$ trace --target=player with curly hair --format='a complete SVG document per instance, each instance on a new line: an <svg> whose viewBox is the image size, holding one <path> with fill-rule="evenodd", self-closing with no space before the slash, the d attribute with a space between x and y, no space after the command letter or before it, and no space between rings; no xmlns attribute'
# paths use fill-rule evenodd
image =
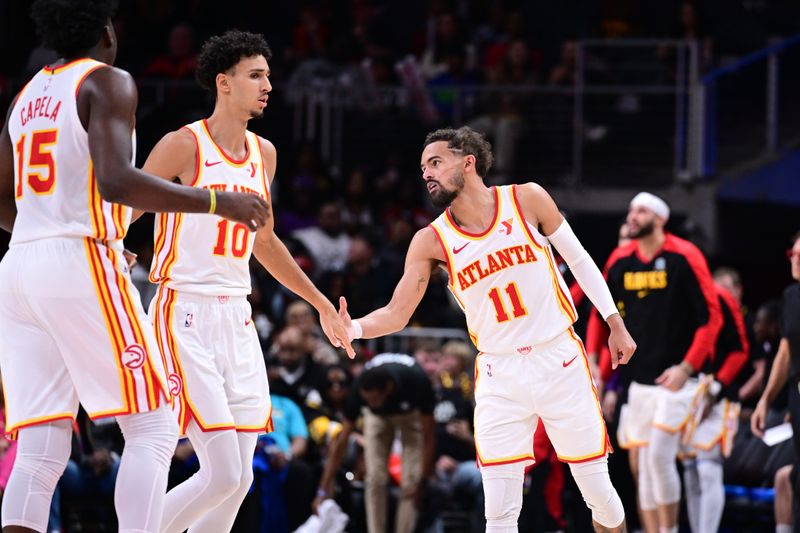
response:
<svg viewBox="0 0 800 533"><path fill-rule="evenodd" d="M168 493L165 504L163 530L168 533L185 531L217 533L229 530L253 480L252 463L258 434L269 430L271 409L265 364L247 298L251 290L249 261L252 254L280 282L313 305L320 314L323 330L335 346L345 345L352 355L344 326L334 307L300 269L273 230L273 218L257 232L211 215L164 214L156 219L154 259L149 279L160 286L149 310L167 362L168 380L176 397L175 408L181 430L191 440L200 461L200 471ZM233 30L207 40L198 56L197 81L216 97L212 115L167 134L153 149L143 168L167 180L175 180L200 190L247 191L270 202L270 186L276 171L276 149L272 143L247 130L249 120L263 116L272 88L269 80L271 52L262 35Z"/></svg>
<svg viewBox="0 0 800 533"><path fill-rule="evenodd" d="M1 505L4 532L45 531L53 492L71 452L72 424L80 402L92 418L115 416L126 440L116 485L116 505L120 532L159 532L169 466L177 436L176 422L168 409L166 375L155 337L130 278L122 242L131 219L132 208L158 212L216 213L251 230L264 225L269 217L267 201L250 194L202 190L162 180L132 167L136 87L129 73L113 67L118 45L111 19L116 9L116 0L36 0L31 13L44 44L58 52L60 59L37 73L12 102L0 139L0 227L12 233L9 250L0 264L0 353L6 403L7 431L19 437L18 455Z"/></svg>

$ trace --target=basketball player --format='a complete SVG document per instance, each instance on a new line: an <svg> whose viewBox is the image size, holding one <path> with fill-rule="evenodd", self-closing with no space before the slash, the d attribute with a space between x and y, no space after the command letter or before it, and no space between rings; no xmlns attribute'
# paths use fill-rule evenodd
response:
<svg viewBox="0 0 800 533"><path fill-rule="evenodd" d="M185 531L217 533L229 531L253 480L252 462L258 434L270 430L270 405L266 367L247 298L251 290L249 262L252 253L277 280L311 303L319 311L323 330L334 345L345 344L352 355L346 331L333 305L315 288L274 233L272 219L256 233L219 217L203 215L165 214L156 219L154 259L149 280L160 285L149 311L162 349L181 431L190 438L200 462L200 472L168 493L164 509L163 531L168 533ZM198 56L197 79L217 100L210 118L199 120L165 136L152 151L143 169L167 180L174 180L200 190L247 191L269 201L270 185L276 170L276 150L272 143L247 130L248 120L262 117L272 88L269 81L271 51L261 35L231 30L206 42Z"/></svg>
<svg viewBox="0 0 800 533"><path fill-rule="evenodd" d="M609 258L604 269L609 288L630 330L639 341L639 355L633 363L620 369L619 383L629 384L627 402L621 409L618 432L620 447L635 448L636 459L632 461L632 472L637 472L637 490L642 520L648 532L676 533L681 487L676 461L680 443L680 433L690 418L691 405L700 381L693 376L713 354L715 343L722 321L720 306L704 256L694 245L664 230L670 214L669 206L661 198L643 191L630 201L627 217L631 242L615 249ZM601 323L593 312L587 326L587 342L590 353L599 353ZM600 361L602 375L610 374L611 361Z"/></svg>
<svg viewBox="0 0 800 533"><path fill-rule="evenodd" d="M426 137L421 160L422 175L434 205L446 209L436 220L416 234L408 251L404 273L389 304L351 323L342 298L339 311L355 338L372 338L403 329L424 294L434 267L441 266L450 274L449 287L465 312L470 335L480 351L475 364L475 442L484 485L487 532L515 532L521 506L524 468L533 463L532 442L538 419L542 419L559 459L570 464L571 471L592 514L596 531L625 531L624 510L609 477L607 464L608 438L583 346L571 326L577 317L564 282L555 265L551 244L562 255L587 295L611 327L609 342L615 363L627 363L637 346L628 334L599 271L562 216L550 196L537 184L487 188L482 181L493 161L490 145L476 132L466 127L433 131Z"/></svg>
<svg viewBox="0 0 800 533"><path fill-rule="evenodd" d="M0 358L6 402L7 432L19 434L18 454L2 503L2 523L6 532L45 531L51 497L70 455L72 424L80 402L92 418L115 416L126 440L118 475L115 498L119 527L123 532L157 532L160 526L168 468L177 437L177 428L165 400L164 368L153 334L129 276L122 245L133 207L155 211L215 212L254 229L264 225L269 215L267 202L253 194L213 193L169 183L133 168L131 162L136 89L130 74L112 67L118 46L111 21L116 6L114 1L36 0L31 12L45 45L57 51L62 59L38 72L14 100L0 137L0 226L12 233L10 248L0 264Z"/></svg>

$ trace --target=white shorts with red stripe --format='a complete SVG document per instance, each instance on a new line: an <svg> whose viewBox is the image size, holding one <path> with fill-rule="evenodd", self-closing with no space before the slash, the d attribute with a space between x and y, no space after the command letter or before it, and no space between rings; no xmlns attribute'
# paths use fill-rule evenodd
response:
<svg viewBox="0 0 800 533"><path fill-rule="evenodd" d="M165 359L168 386L175 399L173 407L183 434L191 418L205 431L232 429L262 433L271 431L271 406L265 362L256 330L252 321L251 308L245 296L207 296L175 291L162 285L150 306L149 315L154 324L159 346Z"/></svg>
<svg viewBox="0 0 800 533"><path fill-rule="evenodd" d="M92 418L121 415L152 410L165 400L164 371L151 326L143 310L138 292L131 282L121 243L110 245L90 239L57 238L15 245L8 251L0 264L0 367L6 404L7 434L20 428L57 419L74 418L80 402Z"/></svg>
<svg viewBox="0 0 800 533"><path fill-rule="evenodd" d="M551 340L534 348L524 355L518 353L498 354L480 353L476 360L475 375L475 441L480 467L519 462L523 462L526 466L534 463L533 440L539 417L542 421L559 459L566 462L582 462L605 456L610 450L607 432L582 343L571 328Z"/></svg>

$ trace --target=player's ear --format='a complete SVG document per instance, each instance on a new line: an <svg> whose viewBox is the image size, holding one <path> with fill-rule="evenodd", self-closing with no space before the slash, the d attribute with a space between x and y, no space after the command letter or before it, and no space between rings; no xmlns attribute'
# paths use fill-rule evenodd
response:
<svg viewBox="0 0 800 533"><path fill-rule="evenodd" d="M476 159L474 155L469 154L465 156L464 169L469 171L470 167L474 169L476 163Z"/></svg>
<svg viewBox="0 0 800 533"><path fill-rule="evenodd" d="M217 73L215 82L218 94L223 93L227 94L230 93L230 87L229 78L226 73Z"/></svg>

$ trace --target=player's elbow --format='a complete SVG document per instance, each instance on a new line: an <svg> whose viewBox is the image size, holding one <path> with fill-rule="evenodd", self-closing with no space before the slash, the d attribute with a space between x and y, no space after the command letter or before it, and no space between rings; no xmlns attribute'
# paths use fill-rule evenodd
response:
<svg viewBox="0 0 800 533"><path fill-rule="evenodd" d="M125 203L131 190L125 186L125 180L121 178L125 170L121 168L116 168L110 165L100 167L96 167L95 172L98 190L102 199L111 203Z"/></svg>

